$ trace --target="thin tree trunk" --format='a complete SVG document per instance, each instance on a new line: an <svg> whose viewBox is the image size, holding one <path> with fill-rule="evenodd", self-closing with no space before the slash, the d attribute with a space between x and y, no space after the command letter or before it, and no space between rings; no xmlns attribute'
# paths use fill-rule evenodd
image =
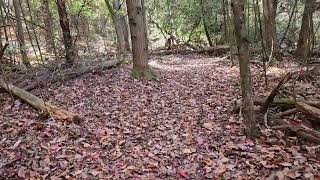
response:
<svg viewBox="0 0 320 180"><path fill-rule="evenodd" d="M277 4L278 0L262 0L263 4L263 8L264 26L264 34L267 50L268 54L271 54L271 58L275 58L276 60L280 61L283 59L282 58L280 50L278 43L276 32L276 22L275 20L276 16Z"/></svg>
<svg viewBox="0 0 320 180"><path fill-rule="evenodd" d="M254 42L257 42L258 36L258 16L260 16L260 13L258 13L259 4L256 4L256 0L253 0L254 8L254 28L255 26L254 31L254 35L253 39L254 37Z"/></svg>
<svg viewBox="0 0 320 180"><path fill-rule="evenodd" d="M227 41L230 47L230 57L233 67L235 64L235 57L234 57L236 53L235 52L236 45L234 44L236 43L234 30L234 26L232 21L233 17L233 14L231 9L230 8L229 4L229 0L225 0L226 15L227 21Z"/></svg>
<svg viewBox="0 0 320 180"><path fill-rule="evenodd" d="M41 49L39 42L38 37L37 35L33 24L31 24L31 28L33 32L35 39L37 47L39 52L40 58L42 63L44 62L43 59L43 57ZM29 0L26 0L26 3L27 5L30 18L30 21L33 22L34 22L33 19L30 5Z"/></svg>
<svg viewBox="0 0 320 180"><path fill-rule="evenodd" d="M57 53L54 38L53 20L52 15L50 9L48 0L42 0L43 10L44 10L43 19L46 30L45 34L45 38L46 48L48 52L53 52L57 57Z"/></svg>
<svg viewBox="0 0 320 180"><path fill-rule="evenodd" d="M75 49L72 38L70 28L68 16L66 8L65 0L56 0L60 22L61 30L62 28L63 38L66 54L66 62L67 66L72 66L77 55Z"/></svg>
<svg viewBox="0 0 320 180"><path fill-rule="evenodd" d="M207 23L205 18L205 14L206 14L204 9L203 0L200 1L200 2L202 14L202 19L205 32L208 42L211 48L213 45L213 43L211 39L210 34Z"/></svg>
<svg viewBox="0 0 320 180"><path fill-rule="evenodd" d="M33 42L33 38L30 32L29 26L28 26L27 22L28 22L26 18L26 15L23 8L22 9L22 4L20 4L22 17L24 21L26 30L30 41L31 46L35 55L36 59L38 59L38 57L37 50L36 50L34 45Z"/></svg>
<svg viewBox="0 0 320 180"><path fill-rule="evenodd" d="M132 73L135 78L139 79L143 78L148 79L154 79L155 77L153 73L148 64L148 52L147 33L145 21L145 17L144 2L143 0L128 0L127 2L126 0L130 28L132 45L133 63L133 69Z"/></svg>
<svg viewBox="0 0 320 180"><path fill-rule="evenodd" d="M288 24L281 40L279 46L281 47L282 44L287 34L291 24L294 13L296 9L298 0L295 0L294 3L294 5L290 14Z"/></svg>
<svg viewBox="0 0 320 180"><path fill-rule="evenodd" d="M228 2L225 2L229 0L222 0L222 5L221 3L222 8L223 18L223 27L224 29L223 40L228 43L228 29L227 14L227 9L226 5L228 5Z"/></svg>
<svg viewBox="0 0 320 180"><path fill-rule="evenodd" d="M244 0L232 0L232 7L234 15L234 22L237 45L239 57L240 71L240 80L242 95L242 103L243 105L242 110L244 119L246 126L246 135L251 138L257 136L257 129L256 125L254 108L253 99L253 95L251 83L250 65L249 58L248 42L247 35L245 19Z"/></svg>
<svg viewBox="0 0 320 180"><path fill-rule="evenodd" d="M28 59L25 42L23 31L21 16L21 8L19 0L13 0L13 4L15 12L16 24L16 28L17 40L18 38L20 52L23 64L27 67L31 67L31 65Z"/></svg>

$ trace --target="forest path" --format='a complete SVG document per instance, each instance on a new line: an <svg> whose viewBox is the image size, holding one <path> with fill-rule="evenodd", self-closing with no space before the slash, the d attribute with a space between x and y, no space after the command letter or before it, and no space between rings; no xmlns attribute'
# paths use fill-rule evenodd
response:
<svg viewBox="0 0 320 180"><path fill-rule="evenodd" d="M121 67L106 71L100 75L87 74L77 79L61 84L52 85L42 90L50 101L57 103L65 108L83 115L83 122L79 124L66 124L50 119L44 121L37 117L37 113L28 106L24 104L9 108L9 101L0 102L4 108L0 110L0 119L7 119L1 122L0 130L5 133L1 136L0 148L4 149L0 156L0 173L6 177L16 177L20 171L36 174L36 176L45 175L62 177L126 179L130 178L147 179L173 179L182 178L201 179L219 177L231 178L240 177L247 178L266 177L270 175L272 171L283 170L287 167L291 168L294 162L298 164L305 164L301 167L304 172L316 174L319 170L319 160L311 156L305 157L300 151L301 146L295 145L285 146L281 144L272 147L259 141L255 143L246 139L241 130L241 123L230 114L230 110L235 100L239 98L238 70L223 59L196 55L188 56L173 56L155 57L150 63L159 74L159 81L141 81L133 80L130 75L130 67ZM276 165L269 165L276 159ZM296 162L297 153L301 158ZM40 94L40 89L33 93ZM273 136L270 140L278 140Z"/></svg>

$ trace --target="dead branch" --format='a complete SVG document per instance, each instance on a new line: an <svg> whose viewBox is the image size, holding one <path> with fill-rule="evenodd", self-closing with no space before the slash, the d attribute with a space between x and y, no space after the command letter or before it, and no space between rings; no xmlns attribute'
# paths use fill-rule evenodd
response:
<svg viewBox="0 0 320 180"><path fill-rule="evenodd" d="M197 53L200 54L209 54L220 55L224 54L228 52L230 48L227 46L214 46L216 47L198 48L196 49L198 50L181 49L169 50L155 51L150 54L155 55L167 55L176 54L180 54L184 55Z"/></svg>
<svg viewBox="0 0 320 180"><path fill-rule="evenodd" d="M73 79L85 74L90 73L100 72L107 69L110 69L117 66L121 64L121 61L119 60L112 60L110 61L106 61L105 63L95 66L83 67L65 72L60 73L58 74L54 74L54 75L50 73L49 74L45 74L39 77L37 82L28 83L28 85L24 86L23 89L26 89L24 90L29 91L40 87L49 83L52 83L61 81L65 81Z"/></svg>
<svg viewBox="0 0 320 180"><path fill-rule="evenodd" d="M307 104L303 102L297 102L296 104L296 108L300 111L311 117L319 123L320 123L320 109L314 107Z"/></svg>
<svg viewBox="0 0 320 180"><path fill-rule="evenodd" d="M36 96L31 93L26 91L11 84L6 84L3 79L0 79L0 87L4 89L8 92L10 92L15 96L20 98L27 103L36 109L39 110L46 115L52 116L54 119L72 121L77 121L79 120L79 116L70 112L64 110L48 102L46 102L42 99Z"/></svg>
<svg viewBox="0 0 320 180"><path fill-rule="evenodd" d="M300 126L296 127L297 126L293 126L287 121L282 119L275 115L270 115L272 120L278 125L276 126L271 127L271 129L280 130L285 130L295 134L299 137L311 142L315 143L320 144L320 133L316 131L311 129L304 126Z"/></svg>
<svg viewBox="0 0 320 180"><path fill-rule="evenodd" d="M280 90L287 81L292 77L293 73L288 72L288 73L285 74L281 79L275 88L273 88L273 89L270 93L270 94L266 99L262 106L261 106L259 111L263 114L266 113L267 110L274 100L275 96L279 93Z"/></svg>

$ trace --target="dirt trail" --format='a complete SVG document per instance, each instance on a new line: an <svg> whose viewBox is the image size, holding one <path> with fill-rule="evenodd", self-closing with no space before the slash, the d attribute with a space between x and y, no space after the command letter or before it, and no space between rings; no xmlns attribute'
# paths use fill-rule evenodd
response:
<svg viewBox="0 0 320 180"><path fill-rule="evenodd" d="M5 97L5 101L0 101L1 108L0 113L0 178L13 178L19 176L79 178L101 178L124 179L130 178L147 179L201 179L219 177L230 179L241 177L245 179L261 177L261 180L278 171L282 174L303 172L298 176L319 175L320 166L319 160L309 147L294 139L289 143L283 140L284 135L280 132L274 133L265 130L264 134L269 134L268 140L264 141L258 140L254 142L246 140L241 130L241 119L237 120L230 112L233 102L239 98L238 71L236 67L232 68L224 59L199 56L166 56L152 60L150 65L156 69L160 76L159 82L144 82L133 80L130 76L130 69L123 67L107 71L102 75L96 75L88 74L80 78L61 84L52 85L42 90L50 100L82 115L84 120L81 124L64 124L51 119L44 120L26 105L16 102L16 107L10 108L9 97ZM39 94L40 90L33 92Z"/></svg>

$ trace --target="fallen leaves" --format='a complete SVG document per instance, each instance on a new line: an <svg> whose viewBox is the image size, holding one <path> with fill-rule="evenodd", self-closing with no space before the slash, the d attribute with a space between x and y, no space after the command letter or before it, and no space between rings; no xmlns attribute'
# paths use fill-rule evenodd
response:
<svg viewBox="0 0 320 180"><path fill-rule="evenodd" d="M52 85L45 90L45 98L67 107L71 110L85 115L84 120L81 125L63 124L51 119L42 119L31 109L23 103L16 107L11 107L8 101L0 102L0 106L11 108L0 109L0 179L8 178L12 179L21 178L48 179L162 179L217 179L221 178L230 179L254 179L258 177L265 179L271 174L279 179L292 178L316 179L320 175L319 146L309 145L297 139L287 141L285 136L282 132L264 131L261 138L254 141L247 140L242 131L242 123L229 113L234 99L239 98L238 75L238 68L231 68L221 59L200 56L182 57L169 56L170 61L162 61L166 65L175 65L170 69L159 69L162 78L157 82L133 81L130 75L130 70L126 67L105 71L103 75L93 75L88 74L80 78L61 84Z"/></svg>

